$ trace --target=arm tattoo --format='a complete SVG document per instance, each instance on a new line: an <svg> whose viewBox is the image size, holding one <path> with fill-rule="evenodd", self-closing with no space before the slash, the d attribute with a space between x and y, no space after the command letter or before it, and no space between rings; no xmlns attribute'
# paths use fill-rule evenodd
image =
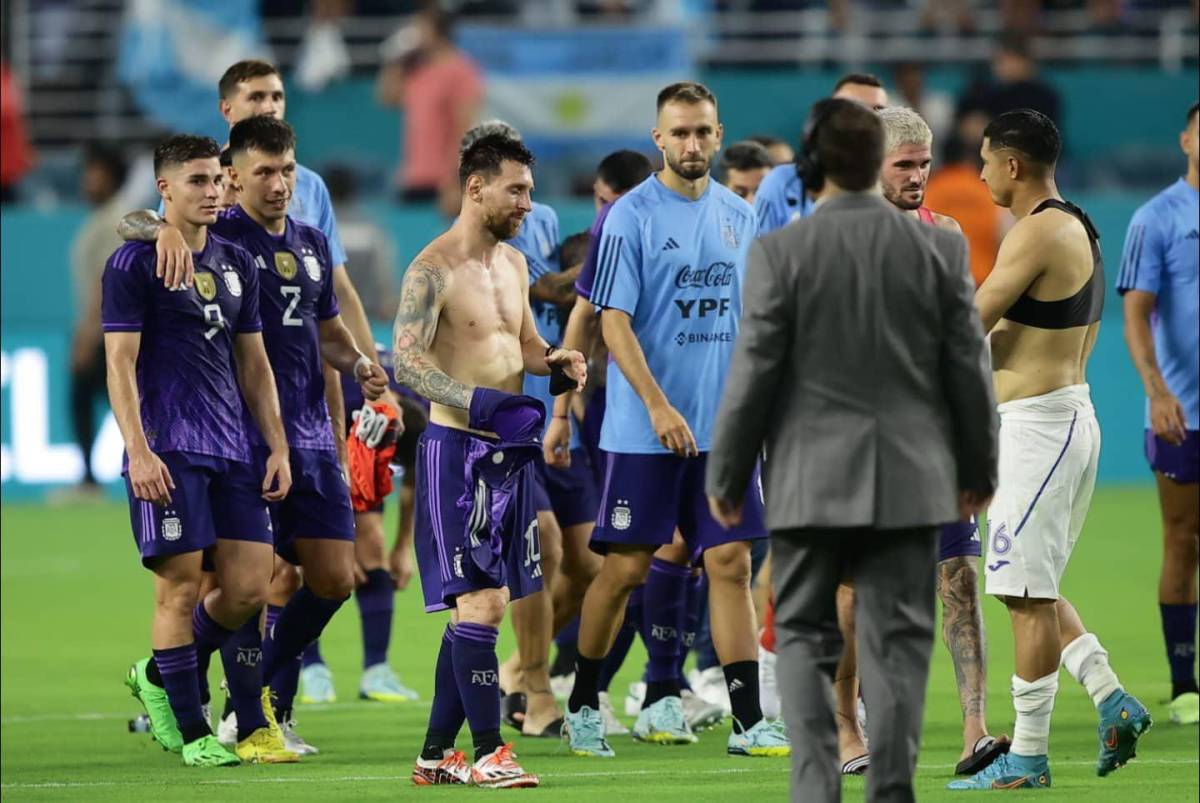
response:
<svg viewBox="0 0 1200 803"><path fill-rule="evenodd" d="M131 212L124 216L118 224L117 229L118 236L127 241L134 241L155 242L164 222L154 210L145 209Z"/></svg>
<svg viewBox="0 0 1200 803"><path fill-rule="evenodd" d="M959 557L940 562L938 569L938 590L943 606L943 636L953 661L963 717L983 717L985 713L986 695L986 650L980 605L977 589L977 574L971 559Z"/></svg>
<svg viewBox="0 0 1200 803"><path fill-rule="evenodd" d="M463 409L469 408L472 389L448 375L429 360L427 354L436 334L439 302L445 290L445 279L441 267L418 259L405 273L401 289L401 300L394 324L394 368L397 381L435 403Z"/></svg>

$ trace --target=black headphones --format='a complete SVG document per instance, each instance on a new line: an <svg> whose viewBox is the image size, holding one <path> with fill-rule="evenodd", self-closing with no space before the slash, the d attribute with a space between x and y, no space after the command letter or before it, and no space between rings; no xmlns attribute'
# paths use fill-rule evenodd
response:
<svg viewBox="0 0 1200 803"><path fill-rule="evenodd" d="M805 123L800 149L795 162L796 172L806 191L818 192L823 188L825 181L824 168L819 159L816 142L817 132L825 120L839 104L839 99L825 98L814 104Z"/></svg>

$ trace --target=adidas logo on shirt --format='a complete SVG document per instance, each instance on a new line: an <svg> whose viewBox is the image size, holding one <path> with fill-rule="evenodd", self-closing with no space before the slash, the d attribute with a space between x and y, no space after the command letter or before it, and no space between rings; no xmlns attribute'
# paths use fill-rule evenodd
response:
<svg viewBox="0 0 1200 803"><path fill-rule="evenodd" d="M680 247L676 241L672 238L668 237L661 251L675 250Z"/></svg>

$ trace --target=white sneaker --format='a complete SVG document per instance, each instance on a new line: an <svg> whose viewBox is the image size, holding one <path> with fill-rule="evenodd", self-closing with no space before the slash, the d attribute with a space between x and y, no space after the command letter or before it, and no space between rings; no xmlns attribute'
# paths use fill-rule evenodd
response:
<svg viewBox="0 0 1200 803"><path fill-rule="evenodd" d="M777 655L765 649L760 645L758 654L759 664L760 704L764 718L773 720L779 718L781 711L781 699L777 681L776 668Z"/></svg>
<svg viewBox="0 0 1200 803"><path fill-rule="evenodd" d="M575 676L573 672L566 675L552 676L550 679L550 684L551 692L558 701L566 700L573 691Z"/></svg>
<svg viewBox="0 0 1200 803"><path fill-rule="evenodd" d="M646 692L646 684L642 681L638 681L630 684L629 688L629 692L624 701L624 711L627 716L635 717L639 715L641 711Z"/></svg>
<svg viewBox="0 0 1200 803"><path fill-rule="evenodd" d="M719 707L726 716L732 715L732 711L725 679L724 672L721 666L715 666L696 673L690 683L695 694L705 701Z"/></svg>
<svg viewBox="0 0 1200 803"><path fill-rule="evenodd" d="M231 711L229 715L220 719L217 730L217 737L219 742L224 746L232 749L236 747L238 740L238 732L236 712Z"/></svg>
<svg viewBox="0 0 1200 803"><path fill-rule="evenodd" d="M309 744L295 732L296 721L293 719L289 719L279 723L284 738L284 742L286 749L299 755L311 755L319 753L318 748Z"/></svg>
<svg viewBox="0 0 1200 803"><path fill-rule="evenodd" d="M604 724L604 731L605 735L628 735L630 731L616 716L607 692L599 692L599 699L600 711Z"/></svg>
<svg viewBox="0 0 1200 803"><path fill-rule="evenodd" d="M721 708L706 701L695 694L692 690L684 689L680 694L685 719L694 732L700 732L716 726L724 719L724 713Z"/></svg>

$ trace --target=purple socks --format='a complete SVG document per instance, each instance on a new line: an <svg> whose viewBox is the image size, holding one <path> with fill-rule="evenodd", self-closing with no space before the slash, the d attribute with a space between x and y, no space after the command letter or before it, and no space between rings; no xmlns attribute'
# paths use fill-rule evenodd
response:
<svg viewBox="0 0 1200 803"><path fill-rule="evenodd" d="M648 707L664 697L679 695L678 669L682 647L681 636L685 619L687 584L691 574L689 567L676 565L654 558L644 592L643 615L643 634L649 657L646 673L647 692L643 707Z"/></svg>
<svg viewBox="0 0 1200 803"><path fill-rule="evenodd" d="M185 745L212 732L202 712L197 671L197 651L194 643L162 650L153 650L153 662L156 666L182 735Z"/></svg>
<svg viewBox="0 0 1200 803"><path fill-rule="evenodd" d="M455 625L448 622L443 635L435 670L435 686L428 727L422 758L429 760L442 760L444 749L453 747L457 735L466 717L458 687L453 660L453 649L455 638Z"/></svg>
<svg viewBox="0 0 1200 803"><path fill-rule="evenodd" d="M262 704L261 694L263 686L262 669L262 641L259 629L259 617L256 613L221 646L221 655L231 703L237 716L238 734L239 741L247 737L257 729L268 727Z"/></svg>
<svg viewBox="0 0 1200 803"><path fill-rule="evenodd" d="M495 647L498 635L497 628L481 624L460 622L455 628L451 652L454 673L462 704L472 735L477 759L492 752L503 744L500 735L500 700L498 680L498 660Z"/></svg>
<svg viewBox="0 0 1200 803"><path fill-rule="evenodd" d="M363 669L379 664L386 663L391 633L395 594L395 586L388 570L380 568L366 572L367 582L356 590L356 596L360 613L363 643Z"/></svg>

